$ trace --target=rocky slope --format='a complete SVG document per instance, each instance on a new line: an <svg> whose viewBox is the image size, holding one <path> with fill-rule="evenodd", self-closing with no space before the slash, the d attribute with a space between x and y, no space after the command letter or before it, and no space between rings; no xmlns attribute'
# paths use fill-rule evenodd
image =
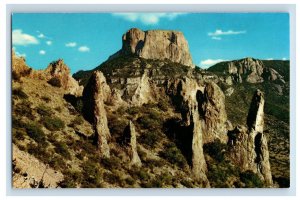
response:
<svg viewBox="0 0 300 200"><path fill-rule="evenodd" d="M20 79L13 81L14 93L13 111L15 120L13 127L13 137L15 145L23 151L36 157L37 159L63 174L64 179L56 184L60 187L278 187L278 182L273 183L271 157L273 148L269 148L268 141L273 137L271 129L264 131L269 125L269 120L264 126L265 111L269 101L260 90L244 90L252 98L244 98L245 102L240 102L240 96L236 96L241 83L234 80L226 81L226 76L233 77L237 74L243 79L245 74L251 74L250 80L260 73L261 62L244 61L246 73L241 75L233 69L237 64L230 68L233 74L213 73L190 67L187 44L182 34L174 31L144 31L132 29L123 35L123 46L121 50L93 70L74 73L75 88L84 88L82 94L70 92L70 87L64 87L70 78L68 72L61 61L50 64L47 70L39 72L40 76L21 75ZM60 105L61 109L51 112L33 101L39 98L43 101L50 101L55 105ZM51 91L54 97L49 100L39 97L35 90L40 87L31 83L45 87L44 92ZM50 82L48 76L57 77L63 84L59 87ZM223 94L231 86L234 92L228 98ZM39 156L41 149L48 159ZM27 126L35 121L34 129ZM64 163L58 163L54 157L59 158ZM271 78L263 84L272 82ZM250 82L252 88L257 86ZM69 126L62 125L62 121ZM49 125L47 121L54 122ZM29 109L24 109L30 104ZM43 117L48 117L46 122Z"/></svg>

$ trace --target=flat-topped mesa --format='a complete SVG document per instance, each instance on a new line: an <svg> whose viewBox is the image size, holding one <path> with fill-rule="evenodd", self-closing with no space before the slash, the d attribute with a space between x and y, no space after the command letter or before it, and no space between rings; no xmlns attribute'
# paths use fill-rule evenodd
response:
<svg viewBox="0 0 300 200"><path fill-rule="evenodd" d="M122 49L111 57L112 58L116 56L123 55L134 55L142 58L149 59L157 59L161 60L168 59L173 62L179 63L188 66L193 66L192 58L190 53L188 43L185 38L182 32L177 31L165 30L155 30L143 31L136 28L132 28L125 33L122 37Z"/></svg>

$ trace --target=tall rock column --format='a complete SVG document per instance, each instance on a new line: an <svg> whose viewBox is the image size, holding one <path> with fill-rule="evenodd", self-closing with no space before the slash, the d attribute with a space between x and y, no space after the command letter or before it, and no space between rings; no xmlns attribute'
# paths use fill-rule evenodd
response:
<svg viewBox="0 0 300 200"><path fill-rule="evenodd" d="M110 157L110 152L109 148L108 141L110 137L110 132L108 126L106 111L104 106L104 102L107 97L107 95L110 90L107 84L106 85L106 80L103 74L99 71L94 71L88 83L84 89L83 94L83 104L84 102L83 110L85 118L94 125L95 133L95 138L97 142L98 148L100 152L103 157Z"/></svg>
<svg viewBox="0 0 300 200"><path fill-rule="evenodd" d="M137 152L136 136L136 132L135 127L131 120L130 120L128 125L125 129L124 134L124 140L125 144L129 147L128 149L130 157L131 163L133 165L141 166L141 161Z"/></svg>
<svg viewBox="0 0 300 200"><path fill-rule="evenodd" d="M264 121L263 117L265 112L263 111L264 105L264 97L263 93L259 90L257 90L254 95L251 104L248 115L247 122L248 129L245 127L239 126L235 128L235 130L228 132L229 139L228 141L230 148L229 152L230 156L235 163L240 166L243 171L250 170L258 174L262 180L266 183L267 186L271 186L273 182L271 172L269 158L269 154L267 142L267 139L263 133Z"/></svg>

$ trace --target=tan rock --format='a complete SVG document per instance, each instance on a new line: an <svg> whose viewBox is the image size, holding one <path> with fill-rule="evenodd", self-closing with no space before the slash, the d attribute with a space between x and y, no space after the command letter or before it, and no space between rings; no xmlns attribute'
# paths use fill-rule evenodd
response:
<svg viewBox="0 0 300 200"><path fill-rule="evenodd" d="M133 125L132 121L129 121L129 123L127 127L125 128L124 135L124 139L125 143L129 148L128 152L129 152L131 163L133 165L140 166L142 165L141 161L137 152L136 135L137 135L134 124Z"/></svg>
<svg viewBox="0 0 300 200"><path fill-rule="evenodd" d="M235 163L240 166L243 171L250 170L258 174L268 187L273 184L270 166L267 139L263 133L264 123L264 114L263 110L264 106L264 97L261 91L257 90L254 95L252 101L249 111L247 121L248 129L244 127L238 127L234 130L229 132L229 143L230 151L230 156Z"/></svg>
<svg viewBox="0 0 300 200"><path fill-rule="evenodd" d="M109 58L113 58L119 55L135 55L143 58L150 59L160 59L158 60L168 59L174 62L189 66L194 66L192 60L189 50L188 43L184 37L183 33L178 31L156 30L143 31L136 28L132 28L123 35L122 40L123 44L121 50L114 55Z"/></svg>
<svg viewBox="0 0 300 200"><path fill-rule="evenodd" d="M77 96L81 96L83 91L83 86L79 86L78 82L71 76L69 67L66 65L62 59L57 60L49 64L47 68L44 71L45 76L47 80L53 79L59 79L57 80L61 83L61 87L65 89L66 91L66 93L71 94Z"/></svg>
<svg viewBox="0 0 300 200"><path fill-rule="evenodd" d="M204 92L199 92L197 98L199 105L200 118L203 120L203 142L206 143L214 141L216 139L220 139L221 142L226 143L227 141L227 125L226 127L227 116L225 108L225 96L221 89L213 82L207 82L205 86Z"/></svg>
<svg viewBox="0 0 300 200"><path fill-rule="evenodd" d="M83 92L83 98L84 106L83 108L85 117L94 125L95 133L99 151L103 157L110 157L110 151L108 141L110 138L110 132L108 126L107 116L106 111L104 106L104 102L107 97L107 94L109 87L107 88L106 80L103 74L99 71L94 71L90 79Z"/></svg>

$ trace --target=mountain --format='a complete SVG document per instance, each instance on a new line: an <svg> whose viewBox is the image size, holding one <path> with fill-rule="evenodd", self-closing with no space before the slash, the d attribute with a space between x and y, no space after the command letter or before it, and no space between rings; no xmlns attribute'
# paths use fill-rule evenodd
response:
<svg viewBox="0 0 300 200"><path fill-rule="evenodd" d="M51 63L46 70L37 71L33 70L29 73L21 74L17 79L13 79L13 138L14 148L41 163L38 171L57 171L58 177L50 182L49 178L41 177L34 187L41 185L49 187L220 187L288 187L289 182L288 153L288 120L281 112L288 112L288 79L285 79L280 63L276 65L277 79L273 81L271 72L267 75L274 63L265 63L254 58L239 62L233 61L228 72L228 65L220 63L220 67L204 70L193 67L186 41L182 33L171 31L130 29L122 36L123 48L93 70L76 72L71 78L68 68L62 60ZM40 175L26 169L21 163L20 158L16 156L14 164L15 187L27 187L17 185L28 177ZM280 95L275 85L279 85L282 90ZM240 76L242 81L234 78ZM59 81L49 81L54 78ZM231 90L230 96L227 89Z"/></svg>

